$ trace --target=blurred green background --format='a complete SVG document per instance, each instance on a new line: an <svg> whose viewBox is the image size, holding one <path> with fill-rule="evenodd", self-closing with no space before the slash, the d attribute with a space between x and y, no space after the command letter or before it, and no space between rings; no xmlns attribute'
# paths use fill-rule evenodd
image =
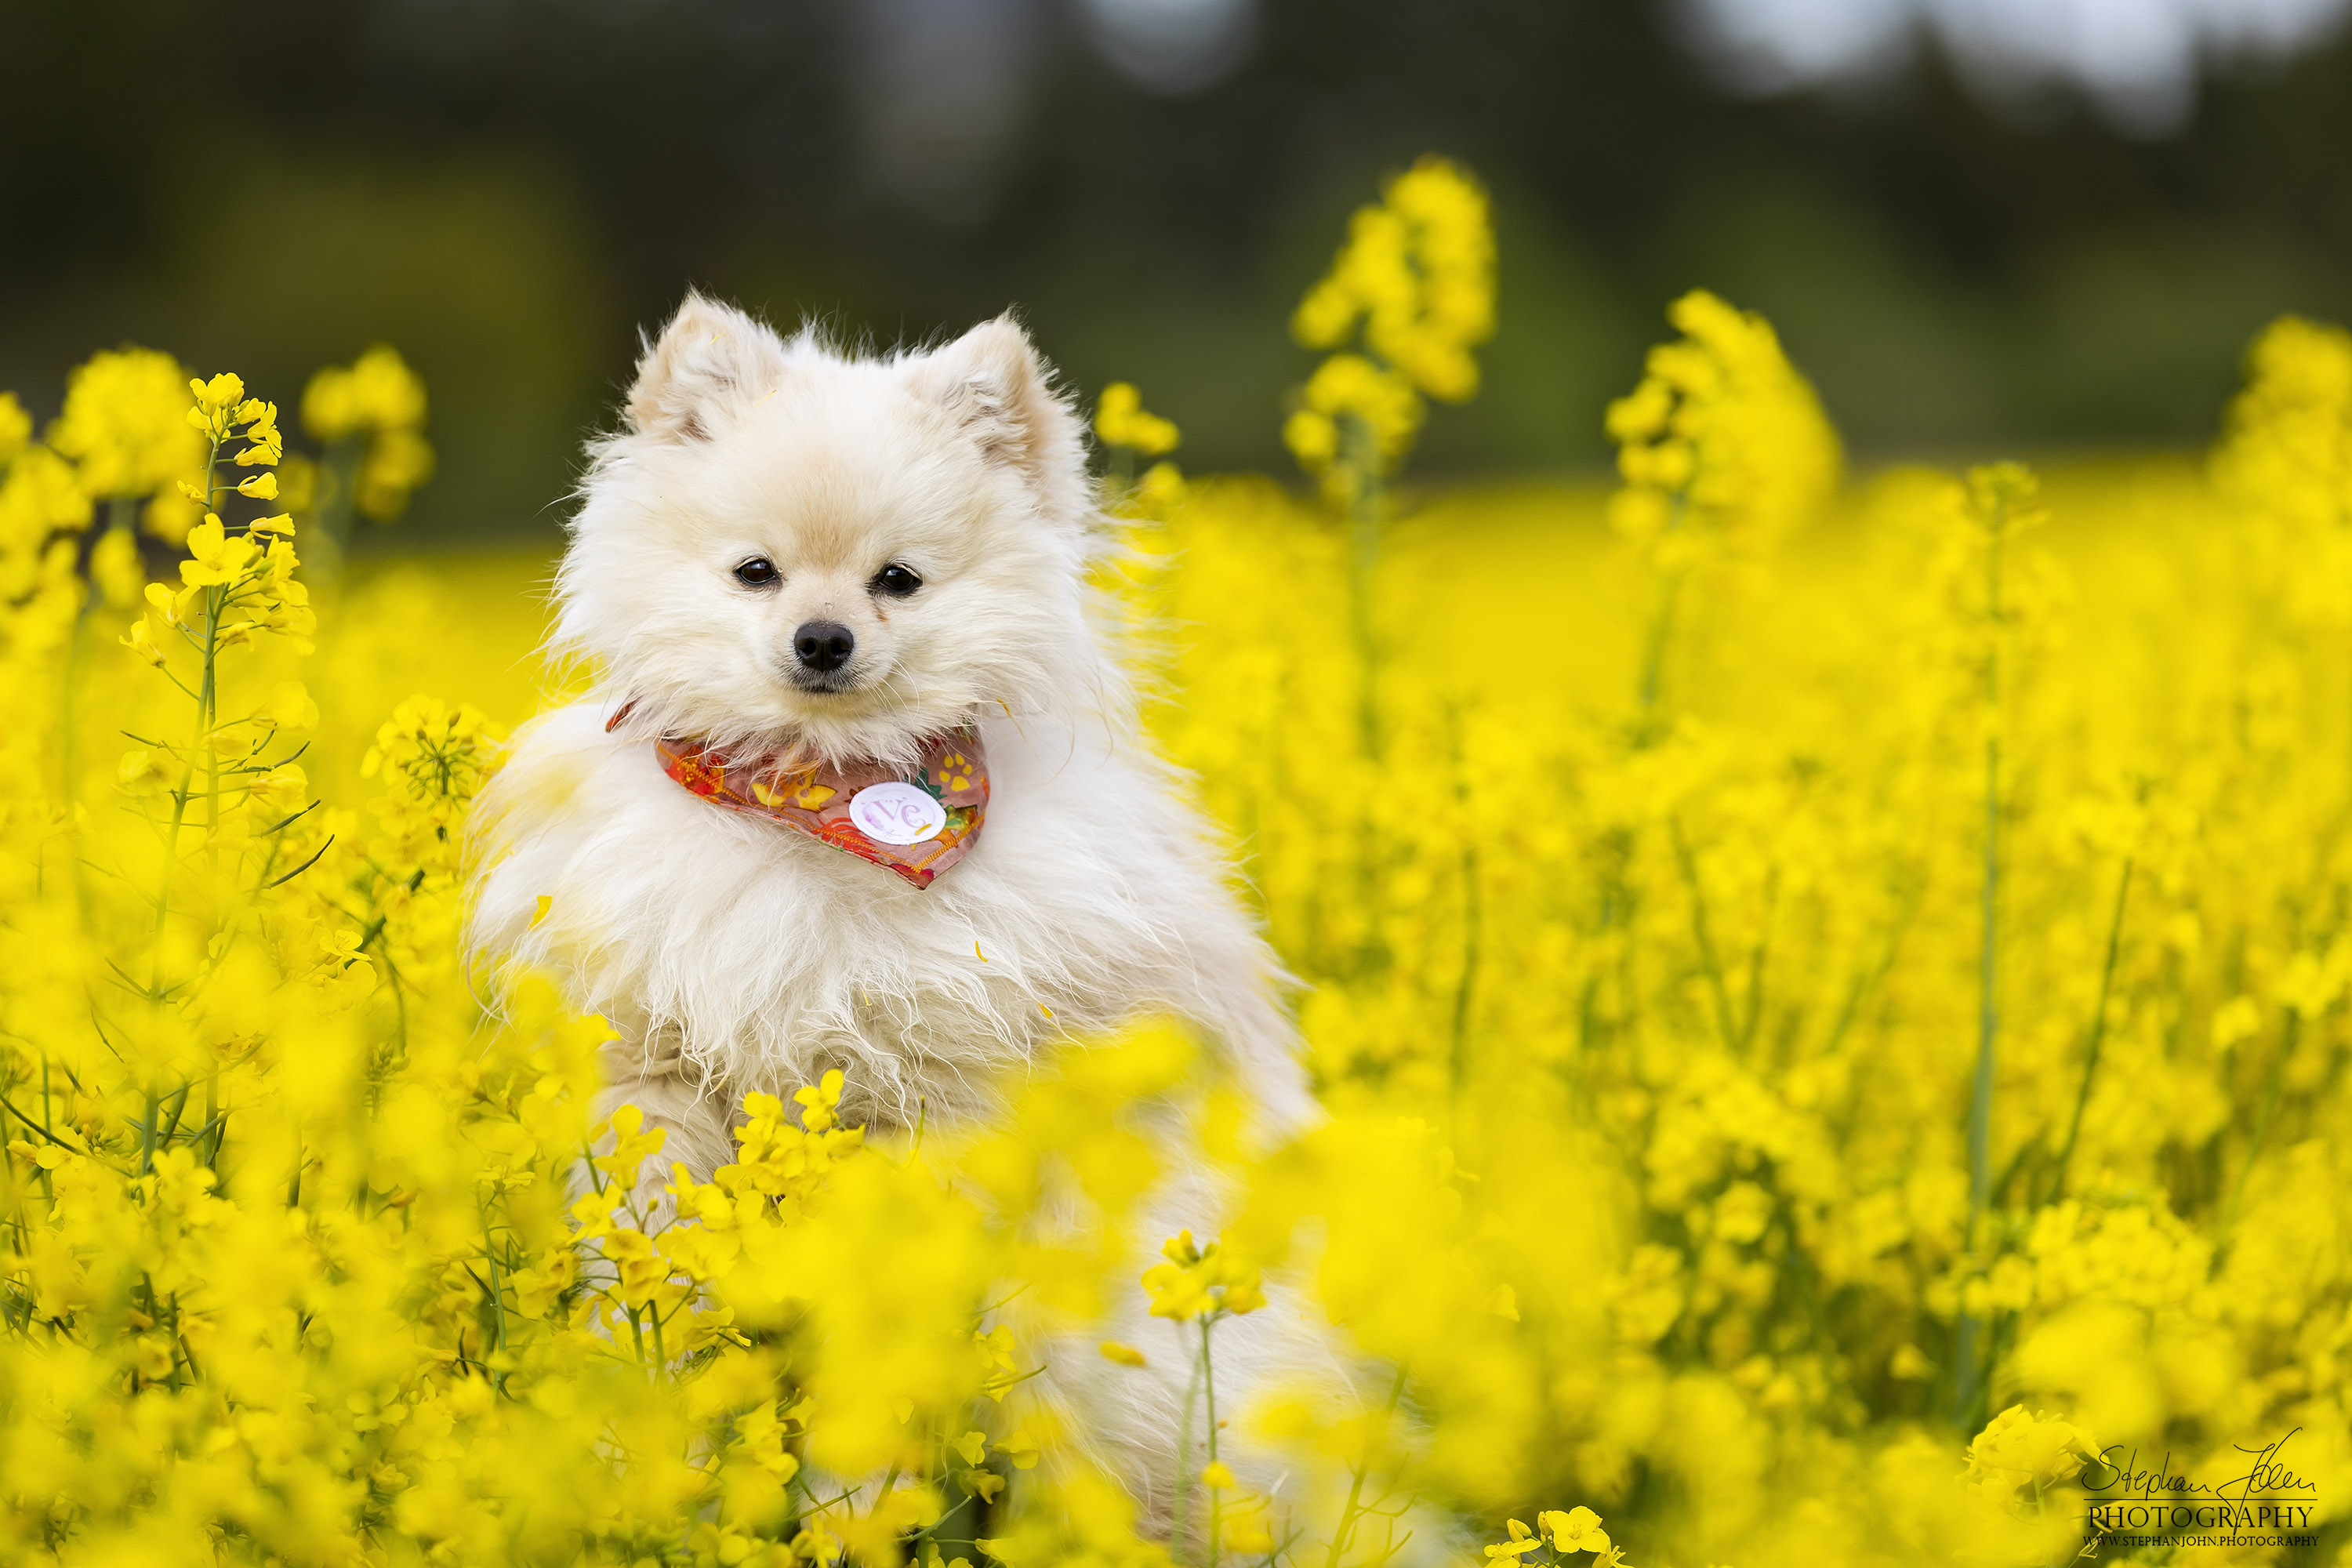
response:
<svg viewBox="0 0 2352 1568"><path fill-rule="evenodd" d="M1185 427L1187 467L1287 468L1276 437L1282 394L1310 364L1286 337L1286 311L1329 257L1348 211L1424 149L1463 159L1492 185L1501 243L1501 327L1480 401L1437 416L1420 459L1424 476L1591 470L1605 461L1601 407L1633 381L1668 298L1697 283L1769 313L1863 458L2202 444L2211 434L2248 335L2278 311L2352 315L2352 51L2324 13L2273 48L2190 50L2189 79L2154 109L2048 73L1989 71L1960 33L1898 29L1892 57L1791 84L1671 0L260 0L226 11L158 0L0 0L0 384L53 413L66 369L95 348L137 341L291 402L312 367L388 340L426 377L442 471L416 502L406 542L514 543L554 529L585 435L607 416L646 327L692 282L790 322L812 316L859 342L918 341L1015 305L1082 392L1127 377ZM1801 46L1823 19L1778 0L1780 23Z"/></svg>

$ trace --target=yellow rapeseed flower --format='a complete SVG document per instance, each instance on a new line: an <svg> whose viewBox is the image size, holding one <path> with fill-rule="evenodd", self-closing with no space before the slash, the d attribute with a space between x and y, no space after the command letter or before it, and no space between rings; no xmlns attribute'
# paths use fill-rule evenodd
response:
<svg viewBox="0 0 2352 1568"><path fill-rule="evenodd" d="M1676 300L1667 314L1684 337L1651 350L1642 383L1606 410L1606 432L1618 446L1624 487L1611 500L1609 517L1618 530L1672 564L1719 543L1750 550L1770 542L1815 514L1835 489L1841 467L1840 445L1810 385L1787 360L1770 326L1761 317L1737 310L1703 289Z"/></svg>
<svg viewBox="0 0 2352 1568"><path fill-rule="evenodd" d="M1538 1514L1538 1528L1544 1539L1558 1552L1592 1552L1606 1554L1611 1551L1610 1538L1602 1528L1601 1517L1589 1508L1580 1506L1569 1510L1547 1510Z"/></svg>
<svg viewBox="0 0 2352 1568"><path fill-rule="evenodd" d="M1150 1296L1151 1315L1181 1321L1223 1314L1250 1312L1265 1304L1258 1270L1240 1260L1231 1247L1221 1241L1201 1248L1187 1229L1164 1243L1161 1251L1167 1261L1145 1271L1141 1280Z"/></svg>
<svg viewBox="0 0 2352 1568"><path fill-rule="evenodd" d="M166 490L197 472L205 458L204 437L190 426L185 374L170 355L139 348L98 353L69 374L63 410L47 432L47 446L74 463L78 479L89 495L100 500L146 498Z"/></svg>
<svg viewBox="0 0 2352 1568"><path fill-rule="evenodd" d="M310 435L329 444L338 503L376 521L387 521L401 514L414 491L433 476L435 453L422 433L427 412L425 386L394 349L379 343L367 350L348 367L325 367L314 374L305 390L300 408L304 426Z"/></svg>
<svg viewBox="0 0 2352 1568"><path fill-rule="evenodd" d="M1129 383L1118 382L1105 387L1097 403L1094 424L1096 436L1107 445L1127 448L1142 458L1155 458L1175 449L1181 443L1180 432L1171 421L1144 410L1139 390Z"/></svg>

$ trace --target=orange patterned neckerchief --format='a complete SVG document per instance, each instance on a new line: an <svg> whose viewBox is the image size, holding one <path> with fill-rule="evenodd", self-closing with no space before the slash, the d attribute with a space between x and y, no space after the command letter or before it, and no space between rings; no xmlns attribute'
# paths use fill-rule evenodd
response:
<svg viewBox="0 0 2352 1568"><path fill-rule="evenodd" d="M896 873L919 889L966 856L981 831L991 793L985 759L976 728L968 724L926 742L918 767L903 773L871 762L835 766L759 753L738 758L697 740L665 737L655 742L656 756L667 775L688 791L719 805L777 822ZM607 721L608 732L628 715L626 704Z"/></svg>

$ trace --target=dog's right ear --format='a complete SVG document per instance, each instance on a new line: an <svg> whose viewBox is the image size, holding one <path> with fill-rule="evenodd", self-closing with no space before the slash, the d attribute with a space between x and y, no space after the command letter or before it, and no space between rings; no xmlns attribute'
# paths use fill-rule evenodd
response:
<svg viewBox="0 0 2352 1568"><path fill-rule="evenodd" d="M709 438L716 413L763 396L776 386L785 369L784 347L772 330L742 311L690 291L660 335L646 348L625 407L634 431L666 441L698 441Z"/></svg>

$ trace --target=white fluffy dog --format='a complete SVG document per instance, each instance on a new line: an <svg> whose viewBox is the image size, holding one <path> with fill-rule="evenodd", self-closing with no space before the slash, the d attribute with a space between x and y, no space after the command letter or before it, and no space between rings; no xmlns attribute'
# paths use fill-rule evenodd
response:
<svg viewBox="0 0 2352 1568"><path fill-rule="evenodd" d="M703 1179L731 1154L729 1113L747 1091L783 1092L842 1068L845 1120L881 1130L988 1115L1004 1081L1057 1037L1109 1028L1141 1012L1171 1012L1192 1022L1273 1137L1314 1115L1270 952L1234 894L1218 843L1139 731L1134 692L1088 574L1104 543L1079 424L1019 327L998 319L933 352L850 358L806 332L788 342L741 312L691 295L641 361L622 430L597 444L558 581L557 648L592 660L601 680L592 698L530 723L484 804L488 843L473 915L476 951L563 975L577 1005L612 1019L608 1103L635 1102L670 1134L667 1152ZM929 887L743 799L732 810L680 784L700 757L788 757L809 781L914 777L974 725L988 774L982 830ZM1165 1504L1182 1368L1113 1369L1087 1349L1048 1373L1154 1514ZM1234 1349L1220 1351L1221 1405L1276 1364L1329 1363L1289 1311L1236 1320ZM1154 1219L1215 1231L1202 1182L1178 1179L1155 1205Z"/></svg>

